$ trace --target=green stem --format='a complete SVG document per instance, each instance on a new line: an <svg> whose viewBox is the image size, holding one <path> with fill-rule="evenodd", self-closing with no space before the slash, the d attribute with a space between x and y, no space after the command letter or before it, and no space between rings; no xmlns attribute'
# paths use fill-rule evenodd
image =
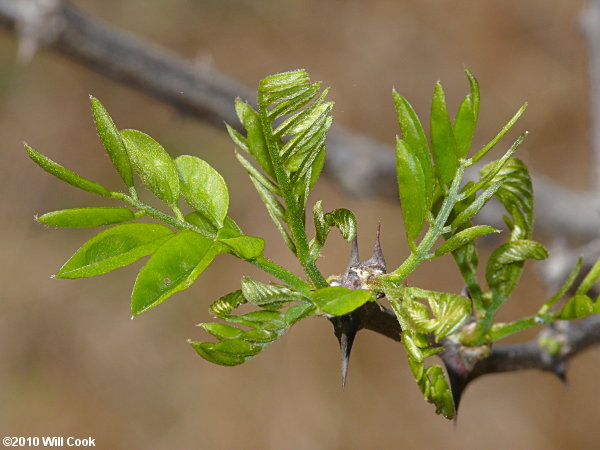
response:
<svg viewBox="0 0 600 450"><path fill-rule="evenodd" d="M443 203L432 227L430 227L423 239L418 246L402 264L399 268L387 275L380 278L398 282L403 280L412 272L426 259L429 252L441 234L444 226L457 200L457 196L464 173L465 166L462 163L458 168L447 196Z"/></svg>
<svg viewBox="0 0 600 450"><path fill-rule="evenodd" d="M288 271L274 262L263 256L259 256L258 258L248 261L260 269L274 276L280 280L286 283L290 286L293 287L299 291L306 293L310 292L312 289L311 285L294 274Z"/></svg>
<svg viewBox="0 0 600 450"><path fill-rule="evenodd" d="M310 254L308 240L304 226L304 222L293 194L293 190L286 172L281 161L278 147L275 141L271 127L267 117L267 109L259 92L258 100L261 123L266 142L277 180L281 190L285 205L287 222L296 247L296 254L306 274L312 282L318 288L328 287L328 283L318 269Z"/></svg>
<svg viewBox="0 0 600 450"><path fill-rule="evenodd" d="M509 121L491 141L479 151L471 158L471 165L477 162L484 156L501 140L517 121L524 112L527 106L526 102L515 114Z"/></svg>
<svg viewBox="0 0 600 450"><path fill-rule="evenodd" d="M491 328L490 337L490 343L498 341L511 335L528 329L533 327L550 323L554 321L558 318L558 313L549 313L545 314L538 314L534 316L530 316L517 321L505 324L498 323Z"/></svg>

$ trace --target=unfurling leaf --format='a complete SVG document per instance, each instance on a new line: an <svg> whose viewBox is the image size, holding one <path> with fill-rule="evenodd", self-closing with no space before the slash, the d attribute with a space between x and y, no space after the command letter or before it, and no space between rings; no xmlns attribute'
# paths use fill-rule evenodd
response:
<svg viewBox="0 0 600 450"><path fill-rule="evenodd" d="M129 158L120 133L110 116L100 101L94 97L90 95L91 107L94 120L98 134L113 164L128 187L132 187L134 183L133 180L133 175Z"/></svg>
<svg viewBox="0 0 600 450"><path fill-rule="evenodd" d="M578 294L573 297L569 299L562 309L560 315L560 319L565 320L575 320L584 318L593 313L594 309L594 304L592 300L588 295Z"/></svg>
<svg viewBox="0 0 600 450"><path fill-rule="evenodd" d="M449 186L451 183L458 167L458 158L455 139L447 109L444 91L439 81L435 87L431 108L430 131L432 147L432 151L435 163L435 167L441 184Z"/></svg>
<svg viewBox="0 0 600 450"><path fill-rule="evenodd" d="M278 309L288 304L293 301L306 301L307 299L301 294L292 290L286 286L273 284L266 284L253 279L249 277L242 277L242 293L245 298L249 302L267 309Z"/></svg>
<svg viewBox="0 0 600 450"><path fill-rule="evenodd" d="M182 231L177 234L157 250L139 273L135 283L132 295L132 315L137 315L159 304L175 293L189 287L211 262L218 253L218 247L209 239L193 231Z"/></svg>
<svg viewBox="0 0 600 450"><path fill-rule="evenodd" d="M530 240L514 240L502 245L495 250L490 257L486 269L486 279L491 289L502 293L504 300L510 294L518 282L524 261L528 259L543 260L548 256L547 250L538 242Z"/></svg>
<svg viewBox="0 0 600 450"><path fill-rule="evenodd" d="M479 226L474 226L461 231L454 235L436 249L435 256L438 257L454 251L460 247L464 246L478 237L492 233L498 233L501 231L493 227L485 225L481 225Z"/></svg>
<svg viewBox="0 0 600 450"><path fill-rule="evenodd" d="M427 203L427 188L425 175L418 157L414 149L400 139L397 139L396 146L396 159L397 179L403 218L408 239L412 242L420 233L424 224L426 212L429 209Z"/></svg>
<svg viewBox="0 0 600 450"><path fill-rule="evenodd" d="M106 197L111 197L111 192L103 186L80 176L73 172L67 169L38 152L29 146L25 144L25 148L30 158L44 170L58 178L80 189Z"/></svg>
<svg viewBox="0 0 600 450"><path fill-rule="evenodd" d="M368 301L373 299L372 294L368 291L360 289L354 290L342 287L327 287L313 292L312 297L312 301L319 309L325 313L337 316L341 316L351 312L364 304Z"/></svg>
<svg viewBox="0 0 600 450"><path fill-rule="evenodd" d="M136 130L129 129L120 131L127 151L129 158L134 169L141 179L157 197L169 205L176 205L180 193L179 179L176 167L169 155L158 142L148 135Z"/></svg>
<svg viewBox="0 0 600 450"><path fill-rule="evenodd" d="M72 279L100 275L130 264L145 256L152 254L169 239L173 236L173 232L168 228L160 224L144 223L133 223L129 224L118 225L101 232L83 245L61 268L56 275L57 278L68 278Z"/></svg>
<svg viewBox="0 0 600 450"><path fill-rule="evenodd" d="M226 183L218 172L207 163L201 159L193 156L183 155L174 160L179 176L181 190L181 194L188 204L208 218L219 228L223 226L223 221L226 217L229 205L229 195Z"/></svg>
<svg viewBox="0 0 600 450"><path fill-rule="evenodd" d="M135 215L130 209L121 207L86 207L84 208L77 208L60 210L46 213L36 219L37 221L45 225L55 227L72 228L95 227L125 222L134 219Z"/></svg>

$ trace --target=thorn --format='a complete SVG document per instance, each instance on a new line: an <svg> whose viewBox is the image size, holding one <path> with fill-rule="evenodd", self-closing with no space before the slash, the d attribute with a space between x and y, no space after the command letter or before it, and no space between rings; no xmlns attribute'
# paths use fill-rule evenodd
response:
<svg viewBox="0 0 600 450"><path fill-rule="evenodd" d="M332 317L330 320L334 327L334 333L338 340L340 346L341 358L342 389L345 388L349 367L349 362L351 351L355 337L360 328L355 317L355 312L339 317Z"/></svg>
<svg viewBox="0 0 600 450"><path fill-rule="evenodd" d="M359 263L358 237L355 237L352 243L352 245L351 252L348 264L347 269L358 265Z"/></svg>
<svg viewBox="0 0 600 450"><path fill-rule="evenodd" d="M559 379L565 387L566 388L570 388L570 384L568 381L566 373L567 367L567 365L565 361L561 362L551 369L552 373L554 373Z"/></svg>
<svg viewBox="0 0 600 450"><path fill-rule="evenodd" d="M384 274L386 271L386 262L382 250L380 240L380 224L378 224L377 229L375 242L372 255L370 259L364 262L363 265L380 269Z"/></svg>

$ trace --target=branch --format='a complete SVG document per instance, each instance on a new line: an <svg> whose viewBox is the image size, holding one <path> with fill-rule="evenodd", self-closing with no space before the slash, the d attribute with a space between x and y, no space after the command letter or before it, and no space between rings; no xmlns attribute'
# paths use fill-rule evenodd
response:
<svg viewBox="0 0 600 450"><path fill-rule="evenodd" d="M29 48L36 48L31 43L32 36L18 31L36 29L37 44L58 52L118 82L127 84L204 122L220 128L225 121L234 126L238 125L233 106L233 99L238 96L248 99L254 98L251 91L232 78L215 70L208 71L168 50L116 29L82 12L72 5L54 0L0 0L0 25L18 34L23 46L27 40ZM336 125L330 132L326 173L352 195L376 195L397 198L394 156L392 149L387 145ZM534 176L536 191L536 217L539 231L549 234L560 233L576 240L583 240L599 236L598 213L600 201L588 192L567 189L539 176ZM42 16L34 6L51 3ZM492 222L499 221L495 216Z"/></svg>

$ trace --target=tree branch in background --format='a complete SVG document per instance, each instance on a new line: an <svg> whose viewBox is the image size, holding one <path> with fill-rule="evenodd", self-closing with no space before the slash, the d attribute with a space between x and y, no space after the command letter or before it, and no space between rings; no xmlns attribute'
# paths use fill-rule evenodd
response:
<svg viewBox="0 0 600 450"><path fill-rule="evenodd" d="M238 123L234 110L234 98L239 96L249 100L254 97L248 89L230 77L216 71L205 71L174 53L109 26L69 4L56 0L0 0L0 25L16 34L20 42L19 58L24 61L32 57L39 46L56 51L118 82L129 85L206 123L222 128L224 120L233 125ZM486 374L534 368L553 372L563 378L567 361L584 349L600 343L600 314L575 322L563 322L545 328L536 339L528 343L495 348L484 358L469 359L465 350L449 343L446 351L442 356L452 378L453 386L460 388L458 396L470 381ZM350 193L397 197L394 152L386 145L336 125L329 136L327 173ZM535 176L537 229L543 233L560 235L575 241L587 241L600 236L598 216L600 202L594 192L575 191L560 186L541 176ZM399 341L401 329L392 311L368 303L360 314L360 328L369 329ZM600 121L600 96L597 91L600 84L600 20L587 20L584 26L589 40L592 69L594 119ZM561 343L558 353L552 354L540 343L548 336ZM591 1L587 10L591 17L600 17L600 1ZM600 126L594 126L594 148L600 153ZM489 211L480 218L487 223L498 223L498 216ZM557 271L556 280L565 275Z"/></svg>
<svg viewBox="0 0 600 450"><path fill-rule="evenodd" d="M116 29L89 15L85 14L72 5L54 0L0 0L0 25L20 34L21 57L29 57L35 48L32 39L38 39L37 45L59 52L99 73L140 90L206 123L222 128L224 121L234 125L238 123L233 106L233 99L238 96L248 100L254 97L250 90L232 78L215 70L203 71L195 64L168 50ZM387 145L336 125L329 135L327 174L352 195L376 195L396 198L397 194L395 174L394 151ZM538 231L549 234L559 233L579 241L596 237L600 234L597 211L600 203L591 193L567 189L539 176L534 176L536 191L536 215ZM498 217L494 216L490 223L498 223ZM482 219L488 220L490 213Z"/></svg>

